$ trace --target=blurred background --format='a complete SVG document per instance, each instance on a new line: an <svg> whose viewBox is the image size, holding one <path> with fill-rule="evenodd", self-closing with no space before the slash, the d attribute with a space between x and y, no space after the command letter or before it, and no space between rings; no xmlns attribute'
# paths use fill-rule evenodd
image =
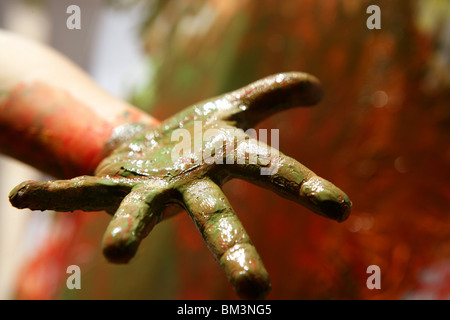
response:
<svg viewBox="0 0 450 320"><path fill-rule="evenodd" d="M316 107L285 111L261 123L258 128L280 129L280 150L338 186L348 194L354 205L350 219L340 224L323 218L266 190L238 180L225 184L224 190L251 237L272 279L272 290L267 299L450 299L450 2L446 0L417 0L413 1L311 0L284 1L266 0L204 0L104 1L72 0L22 1L0 0L0 27L26 35L53 47L69 57L90 74L99 85L118 98L125 99L159 119L164 119L193 103L240 87L265 76L284 71L303 71L315 75L323 84L325 96ZM143 242L135 259L125 266L109 265L101 254L100 241L110 217L106 214L34 213L12 209L7 198L9 191L23 180L49 178L32 169L2 156L0 164L0 216L1 222L0 293L3 299L237 299L236 295L187 215L182 214L159 224ZM73 263L81 267L81 290L68 290L66 268ZM81 8L81 30L68 30L66 9L73 3ZM370 15L365 11L373 3L381 8L381 29L369 30L365 24ZM366 285L369 265L379 265L381 272L381 289L369 290Z"/></svg>

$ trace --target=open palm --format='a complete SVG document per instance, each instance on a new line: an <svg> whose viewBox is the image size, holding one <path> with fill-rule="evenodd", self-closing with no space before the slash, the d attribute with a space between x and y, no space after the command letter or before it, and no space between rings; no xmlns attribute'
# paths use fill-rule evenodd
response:
<svg viewBox="0 0 450 320"><path fill-rule="evenodd" d="M236 291L242 298L264 298L270 290L270 279L258 254L250 239L221 189L221 185L233 178L239 178L269 189L286 198L296 202L323 216L339 221L347 219L351 209L351 202L341 190L294 160L248 134L258 122L277 112L293 107L314 105L320 100L322 93L318 80L308 74L293 72L274 75L260 80L240 89L189 107L155 127L132 124L116 129L117 138L111 140L112 151L99 165L94 176L81 176L73 179L44 182L40 181L25 181L10 192L10 201L15 207L41 210L72 211L76 210L91 211L104 210L114 215L103 238L103 252L109 261L119 263L126 263L134 256L140 242L158 222L165 218L164 209L174 204L186 209Z"/></svg>

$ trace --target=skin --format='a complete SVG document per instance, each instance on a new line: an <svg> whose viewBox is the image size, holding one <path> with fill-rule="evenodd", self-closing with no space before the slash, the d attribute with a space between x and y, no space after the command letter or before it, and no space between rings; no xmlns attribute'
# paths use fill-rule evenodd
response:
<svg viewBox="0 0 450 320"><path fill-rule="evenodd" d="M126 123L138 122L151 127L161 122L129 104L108 94L95 84L90 77L65 57L50 48L10 32L0 30L0 104L0 152L30 165L56 178L70 178L84 174L93 175L98 164L111 150L105 147L116 127Z"/></svg>
<svg viewBox="0 0 450 320"><path fill-rule="evenodd" d="M116 127L104 148L108 153L98 165L93 175L82 175L69 180L41 181L26 181L12 190L9 197L13 207L40 210L72 211L76 210L91 211L105 210L113 216L103 238L103 253L109 261L116 263L127 263L135 254L140 243L157 223L169 216L165 209L174 204L187 212L236 291L242 298L261 299L266 297L271 287L269 276L252 242L220 187L232 178L239 178L272 190L281 196L296 202L325 217L341 222L349 216L352 204L343 191L286 155L246 135L245 130L252 128L260 121L276 113L293 107L314 105L321 99L322 93L319 81L312 76L303 73L291 72L271 76L234 91L191 106L167 120L152 126L138 122ZM197 123L202 123L203 132L213 129L226 145L215 150L214 159L222 159L223 164L204 157L210 151L207 139L200 144L191 141L192 147L179 158L173 158L173 153L179 146L179 140L173 140L174 132L181 128L194 137ZM269 167L275 169L272 174L261 174L261 169ZM223 150L234 150L231 154Z"/></svg>

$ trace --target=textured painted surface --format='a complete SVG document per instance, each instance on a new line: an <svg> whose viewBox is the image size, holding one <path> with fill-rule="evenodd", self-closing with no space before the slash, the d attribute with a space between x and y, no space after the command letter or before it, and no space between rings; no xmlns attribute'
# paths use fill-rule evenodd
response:
<svg viewBox="0 0 450 320"><path fill-rule="evenodd" d="M260 80L240 89L194 105L154 127L136 126L132 127L134 135L122 139L109 155L97 167L95 176L83 176L72 179L46 182L27 181L16 187L10 194L10 201L15 207L43 210L71 211L75 210L92 211L105 210L114 215L103 237L103 252L110 262L126 263L134 256L141 241L163 217L164 208L174 204L186 209L209 248L239 295L244 298L265 298L271 287L269 276L251 240L221 189L221 185L234 177L246 180L271 190L308 208L318 214L337 221L344 221L351 212L351 202L343 192L296 161L245 135L244 130L251 128L265 118L275 113L289 108L316 104L323 94L317 79L307 74L293 72L274 75ZM189 152L173 161L172 152L180 142L172 138L174 130L182 128L192 137L196 136L196 125L202 123L202 134L209 129L217 129L225 143L224 150L229 144L234 150L232 163L226 163L228 152L222 152L223 163L209 162L204 157L207 141L197 145L195 140ZM250 162L251 155L267 160L278 169L274 175L261 175L260 169L268 165L266 161ZM235 145L236 131L240 136ZM245 160L239 164L238 158Z"/></svg>
<svg viewBox="0 0 450 320"><path fill-rule="evenodd" d="M67 177L94 172L95 168L105 155L102 150L113 129L112 125L101 118L92 110L88 108L64 91L55 89L42 83L34 83L32 84L20 84L0 101L0 150L4 153L31 165L45 172L58 177ZM85 141L91 141L87 145Z"/></svg>
<svg viewBox="0 0 450 320"><path fill-rule="evenodd" d="M131 124L136 122L155 123L157 121L149 121L148 115L137 109L125 109L111 122L106 120L90 107L81 102L66 91L37 81L32 83L20 83L0 97L0 152L15 158L53 176L64 178L85 174L93 174L100 161L111 151L108 144L115 126L126 123Z"/></svg>

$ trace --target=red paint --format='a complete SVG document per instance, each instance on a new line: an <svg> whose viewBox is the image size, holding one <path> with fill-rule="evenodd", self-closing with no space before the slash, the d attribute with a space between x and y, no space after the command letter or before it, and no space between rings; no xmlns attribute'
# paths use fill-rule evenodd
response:
<svg viewBox="0 0 450 320"><path fill-rule="evenodd" d="M12 156L45 172L58 177L71 177L86 174L92 174L103 157L103 148L113 129L112 125L97 115L89 108L64 91L55 89L40 83L29 85L22 84L13 89L9 96L0 103L0 151Z"/></svg>

